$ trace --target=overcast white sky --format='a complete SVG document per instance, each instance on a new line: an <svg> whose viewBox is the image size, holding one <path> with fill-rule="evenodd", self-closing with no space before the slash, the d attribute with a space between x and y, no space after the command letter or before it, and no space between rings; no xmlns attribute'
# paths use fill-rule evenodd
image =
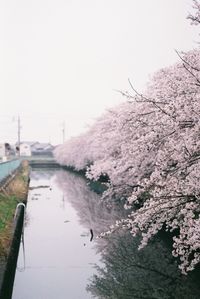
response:
<svg viewBox="0 0 200 299"><path fill-rule="evenodd" d="M89 124L107 108L116 105L124 100L114 89L126 90L129 86L127 79L130 78L137 89L141 92L150 74L160 68L176 62L178 58L174 50L189 50L196 47L199 40L197 28L190 25L186 17L192 10L192 0L0 0L0 142L15 142L17 138L17 115L21 116L21 140L27 140L50 141L55 144L62 142L62 124L65 120L66 128L66 139L84 131Z"/></svg>

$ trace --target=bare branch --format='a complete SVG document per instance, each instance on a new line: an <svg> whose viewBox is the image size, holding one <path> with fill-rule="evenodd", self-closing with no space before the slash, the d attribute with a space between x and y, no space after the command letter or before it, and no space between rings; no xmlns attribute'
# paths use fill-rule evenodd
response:
<svg viewBox="0 0 200 299"><path fill-rule="evenodd" d="M193 72L188 69L190 68L187 68L185 64L183 64L184 68L195 78L198 83L199 84L200 84L200 80L198 78Z"/></svg>
<svg viewBox="0 0 200 299"><path fill-rule="evenodd" d="M175 51L178 56L183 62L183 63L187 65L192 69L199 72L200 70L200 69L197 68L193 66L189 63L186 61L188 60L186 60L181 56L177 50L175 50Z"/></svg>

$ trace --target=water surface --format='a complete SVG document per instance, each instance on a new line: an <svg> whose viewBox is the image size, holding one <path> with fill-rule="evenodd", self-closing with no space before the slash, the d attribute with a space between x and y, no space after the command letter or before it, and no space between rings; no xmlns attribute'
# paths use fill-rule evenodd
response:
<svg viewBox="0 0 200 299"><path fill-rule="evenodd" d="M99 262L99 256L93 248L94 244L90 240L90 229L82 224L80 219L75 209L56 181L59 171L33 171L31 177L30 185L31 189L29 193L26 215L24 237L24 247L21 245L13 292L13 299L26 299L65 298L78 299L91 298L91 295L86 291L86 287L88 280L95 271L94 264ZM72 175L72 182L75 176Z"/></svg>
<svg viewBox="0 0 200 299"><path fill-rule="evenodd" d="M162 236L154 238L147 247L138 252L139 239L131 237L130 233L122 230L103 239L94 238L103 231L107 230L109 226L119 219L125 217L126 212L120 203L107 204L101 200L99 195L92 191L86 180L82 177L73 173L61 170L56 171L38 170L31 173L31 181L25 222L24 241L21 245L12 299L84 299L88 298L113 299L200 299L200 272L198 268L187 276L183 276L178 269L178 261L171 256L171 244L167 238ZM91 242L91 228L95 236Z"/></svg>

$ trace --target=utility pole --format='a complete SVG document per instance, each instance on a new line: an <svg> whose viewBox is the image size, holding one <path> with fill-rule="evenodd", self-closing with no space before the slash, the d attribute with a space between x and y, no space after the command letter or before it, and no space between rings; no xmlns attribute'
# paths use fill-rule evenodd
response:
<svg viewBox="0 0 200 299"><path fill-rule="evenodd" d="M65 121L63 121L62 128L63 144L65 141Z"/></svg>

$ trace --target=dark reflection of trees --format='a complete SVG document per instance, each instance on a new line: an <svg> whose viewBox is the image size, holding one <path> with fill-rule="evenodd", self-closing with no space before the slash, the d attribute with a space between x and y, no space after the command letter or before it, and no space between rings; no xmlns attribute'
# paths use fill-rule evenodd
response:
<svg viewBox="0 0 200 299"><path fill-rule="evenodd" d="M97 270L97 274L92 277L87 289L95 298L106 299L189 299L200 299L200 292L199 277L196 270L186 276L181 275L176 262L172 256L170 246L166 246L166 242L162 239L156 238L145 248L140 251L137 249L139 241L131 236L129 232L125 231L121 231L113 234L103 239L99 239L95 242L96 250L101 253L102 260L104 267L96 266ZM76 210L80 219L81 224L89 230L92 228L95 236L108 229L109 226L125 216L126 211L122 209L120 205L110 208L100 199L100 195L93 192L89 187L86 180L81 176L71 172L59 171L56 175L56 179L57 183L64 193L66 201L69 201Z"/></svg>
<svg viewBox="0 0 200 299"><path fill-rule="evenodd" d="M95 236L99 234L104 231L107 231L110 225L114 223L118 218L118 220L125 216L122 214L127 212L118 205L112 208L107 207L107 205L101 200L99 195L90 189L87 183L86 179L76 173L64 171L59 171L56 175L56 181L60 188L63 190L66 200L69 201L76 210L80 219L80 223L85 227L93 230Z"/></svg>
<svg viewBox="0 0 200 299"><path fill-rule="evenodd" d="M97 274L92 277L87 289L95 298L110 299L126 299L130 298L139 299L200 299L200 287L197 275L195 272L191 273L187 276L182 276L178 270L176 262L172 256L171 251L161 239L156 239L144 249L139 252L137 248L138 244L138 239L132 238L129 232L122 231L114 234L107 239L107 245L102 252L102 261L105 267L101 268L97 266Z"/></svg>

